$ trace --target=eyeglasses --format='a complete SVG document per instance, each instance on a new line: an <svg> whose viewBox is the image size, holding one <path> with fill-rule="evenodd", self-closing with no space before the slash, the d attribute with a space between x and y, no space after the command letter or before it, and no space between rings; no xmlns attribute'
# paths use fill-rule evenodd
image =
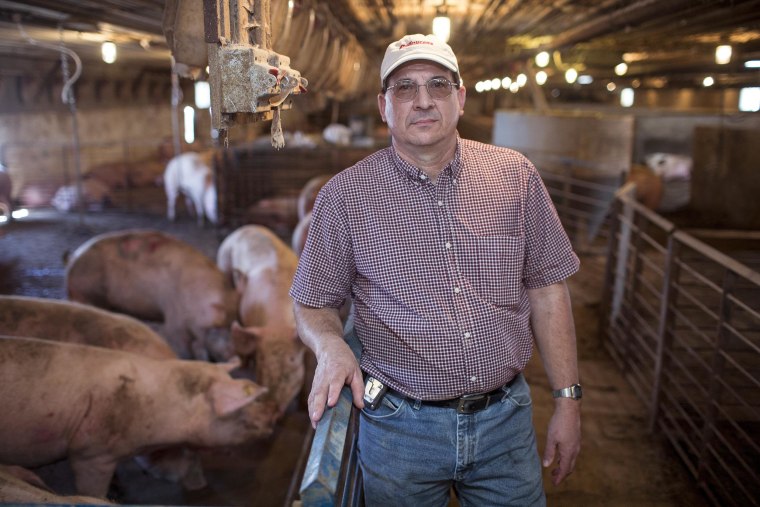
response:
<svg viewBox="0 0 760 507"><path fill-rule="evenodd" d="M450 96L452 92L452 87L459 88L460 84L455 84L444 78L433 78L424 83L428 93L432 99L439 100L444 99ZM411 80L402 80L391 86L386 90L392 90L394 97L398 100L403 102L412 100L417 96L418 90L420 85Z"/></svg>

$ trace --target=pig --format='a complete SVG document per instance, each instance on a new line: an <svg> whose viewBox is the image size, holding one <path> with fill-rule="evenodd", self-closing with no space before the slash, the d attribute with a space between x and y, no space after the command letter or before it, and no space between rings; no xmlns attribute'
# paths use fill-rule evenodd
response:
<svg viewBox="0 0 760 507"><path fill-rule="evenodd" d="M11 221L11 214L13 210L12 201L12 184L10 176L5 167L0 163L0 217L4 216L6 221Z"/></svg>
<svg viewBox="0 0 760 507"><path fill-rule="evenodd" d="M691 175L692 165L692 159L688 156L669 153L658 153L650 153L645 158L646 165L665 181L680 179L683 180L689 180Z"/></svg>
<svg viewBox="0 0 760 507"><path fill-rule="evenodd" d="M188 445L196 447L232 446L270 435L273 429L274 405L259 399L266 389L247 379L233 379L229 373L231 365L173 359L157 360L126 352L78 344L62 343L38 339L0 336L0 428L0 462L23 467L38 467L68 458L74 477L77 493L104 498L115 468L122 460L157 447Z"/></svg>
<svg viewBox="0 0 760 507"><path fill-rule="evenodd" d="M168 234L152 230L124 230L95 236L76 249L66 262L65 280L68 299L133 316L142 320L163 321L163 335L180 358L226 361L232 355L229 340L230 325L237 317L239 295L213 261L194 247Z"/></svg>
<svg viewBox="0 0 760 507"><path fill-rule="evenodd" d="M130 316L116 313L72 301L20 296L10 296L0 295L0 334L8 336L37 337L66 342L84 344L127 351L157 359L177 359L176 355L163 338L142 322Z"/></svg>
<svg viewBox="0 0 760 507"><path fill-rule="evenodd" d="M312 217L312 213L310 210L298 223L293 232L291 239L291 247L298 257L300 256L304 249Z"/></svg>
<svg viewBox="0 0 760 507"><path fill-rule="evenodd" d="M279 407L278 416L283 414L290 403L302 388L304 379L304 346L298 338L291 300L288 292L294 276L298 260L294 252L268 228L255 225L247 225L237 229L223 240L217 254L217 264L233 281L236 288L241 294L239 314L242 325L235 323L232 328L232 340L234 352L241 358L244 367L250 368L254 366L256 380L270 390L270 394Z"/></svg>
<svg viewBox="0 0 760 507"><path fill-rule="evenodd" d="M308 213L312 210L318 194L321 189L333 176L329 174L323 174L311 178L303 187L299 194L297 206L298 206L298 219L303 220Z"/></svg>
<svg viewBox="0 0 760 507"><path fill-rule="evenodd" d="M83 344L121 350L156 359L177 359L176 355L163 338L142 322L129 316L70 301L19 296L0 296L0 335L23 337L34 337L63 342ZM182 447L152 451L148 456L136 456L137 462L155 477L183 483L187 489L198 489L206 485L198 454Z"/></svg>
<svg viewBox="0 0 760 507"><path fill-rule="evenodd" d="M51 491L41 478L33 472L17 466L0 465L0 504L26 504L30 505L39 504L80 505L116 505L102 499L91 497L69 495L63 496Z"/></svg>
<svg viewBox="0 0 760 507"><path fill-rule="evenodd" d="M55 193L50 203L59 211L68 212L77 209L81 206L89 210L102 211L111 201L110 189L102 182L95 179L87 178L82 181L82 199L80 196L78 185L74 184L61 186Z"/></svg>
<svg viewBox="0 0 760 507"><path fill-rule="evenodd" d="M188 152L176 156L169 161L164 172L163 179L167 200L167 217L170 221L174 221L176 217L175 206L177 197L181 194L185 196L187 207L195 212L199 227L203 225L205 218L212 223L217 223L217 194L212 172L209 163L210 155L202 155L198 153Z"/></svg>

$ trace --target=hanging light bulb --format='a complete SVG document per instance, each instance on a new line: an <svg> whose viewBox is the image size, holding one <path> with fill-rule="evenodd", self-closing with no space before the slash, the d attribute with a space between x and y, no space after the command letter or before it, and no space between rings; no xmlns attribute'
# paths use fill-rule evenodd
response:
<svg viewBox="0 0 760 507"><path fill-rule="evenodd" d="M575 82L578 76L578 72L575 69L571 67L565 73L565 78L567 82L571 84Z"/></svg>
<svg viewBox="0 0 760 507"><path fill-rule="evenodd" d="M117 48L114 42L108 41L104 41L101 47L102 58L104 62L110 64L116 62L117 52Z"/></svg>
<svg viewBox="0 0 760 507"><path fill-rule="evenodd" d="M727 64L730 62L732 54L732 47L729 45L720 45L716 47L715 56L715 62L722 65Z"/></svg>
<svg viewBox="0 0 760 507"><path fill-rule="evenodd" d="M451 26L451 21L446 12L446 5L445 0L439 8L436 9L436 15L433 21L432 28L433 34L443 42L448 42L450 36Z"/></svg>
<svg viewBox="0 0 760 507"><path fill-rule="evenodd" d="M535 60L536 65L542 68L546 67L548 64L550 60L550 56L548 52L544 51L542 51L536 55Z"/></svg>
<svg viewBox="0 0 760 507"><path fill-rule="evenodd" d="M624 62L620 63L614 67L614 71L616 75L621 76L625 75L626 74L628 69L628 65Z"/></svg>
<svg viewBox="0 0 760 507"><path fill-rule="evenodd" d="M544 85L546 82L548 77L546 72L542 70L536 73L535 76L536 83L539 85Z"/></svg>
<svg viewBox="0 0 760 507"><path fill-rule="evenodd" d="M703 79L703 86L705 87L709 87L714 85L714 79L712 76L708 76Z"/></svg>

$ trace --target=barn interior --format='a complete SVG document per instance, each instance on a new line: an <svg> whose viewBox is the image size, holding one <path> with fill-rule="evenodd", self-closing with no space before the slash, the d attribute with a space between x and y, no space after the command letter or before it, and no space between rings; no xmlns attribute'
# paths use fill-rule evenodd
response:
<svg viewBox="0 0 760 507"><path fill-rule="evenodd" d="M390 143L378 113L379 63L388 44L407 33L431 33L438 23L448 27L448 40L458 57L468 97L458 130L462 137L512 148L526 154L539 169L585 267L572 284L584 385L592 386L583 428L590 458L565 486L547 492L551 505L758 505L760 404L760 202L757 198L760 151L760 3L756 0L332 0L58 0L0 1L0 163L12 183L9 206L0 210L0 294L65 298L60 251L73 249L99 232L134 227L156 228L175 234L213 258L221 240L243 224L263 223L289 244L298 222L297 197L311 178L337 172ZM134 504L289 505L328 493L299 490L313 442L334 437L310 433L303 406L295 402L272 440L205 455L210 487L195 494L144 476L134 465L120 469L121 501ZM178 222L168 222L162 177L168 160L184 151L210 153L217 193L217 222L199 228L181 201ZM70 472L57 468L41 470L44 479L71 495ZM535 395L537 430L547 418L551 400ZM268 81L265 63L294 81ZM531 364L537 392L543 384L540 365ZM243 54L246 73L229 63ZM351 505L351 495L343 492L340 501ZM245 76L259 71L260 83Z"/></svg>

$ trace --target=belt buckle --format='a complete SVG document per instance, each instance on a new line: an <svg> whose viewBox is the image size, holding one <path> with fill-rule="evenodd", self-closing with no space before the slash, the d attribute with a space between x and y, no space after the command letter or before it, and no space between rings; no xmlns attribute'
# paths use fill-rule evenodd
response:
<svg viewBox="0 0 760 507"><path fill-rule="evenodd" d="M486 408L489 403L489 399L487 395L483 394L472 394L468 395L463 395L459 400L457 407L457 413L464 414L470 414ZM482 406L476 403L471 402L477 402L485 399L485 404Z"/></svg>

